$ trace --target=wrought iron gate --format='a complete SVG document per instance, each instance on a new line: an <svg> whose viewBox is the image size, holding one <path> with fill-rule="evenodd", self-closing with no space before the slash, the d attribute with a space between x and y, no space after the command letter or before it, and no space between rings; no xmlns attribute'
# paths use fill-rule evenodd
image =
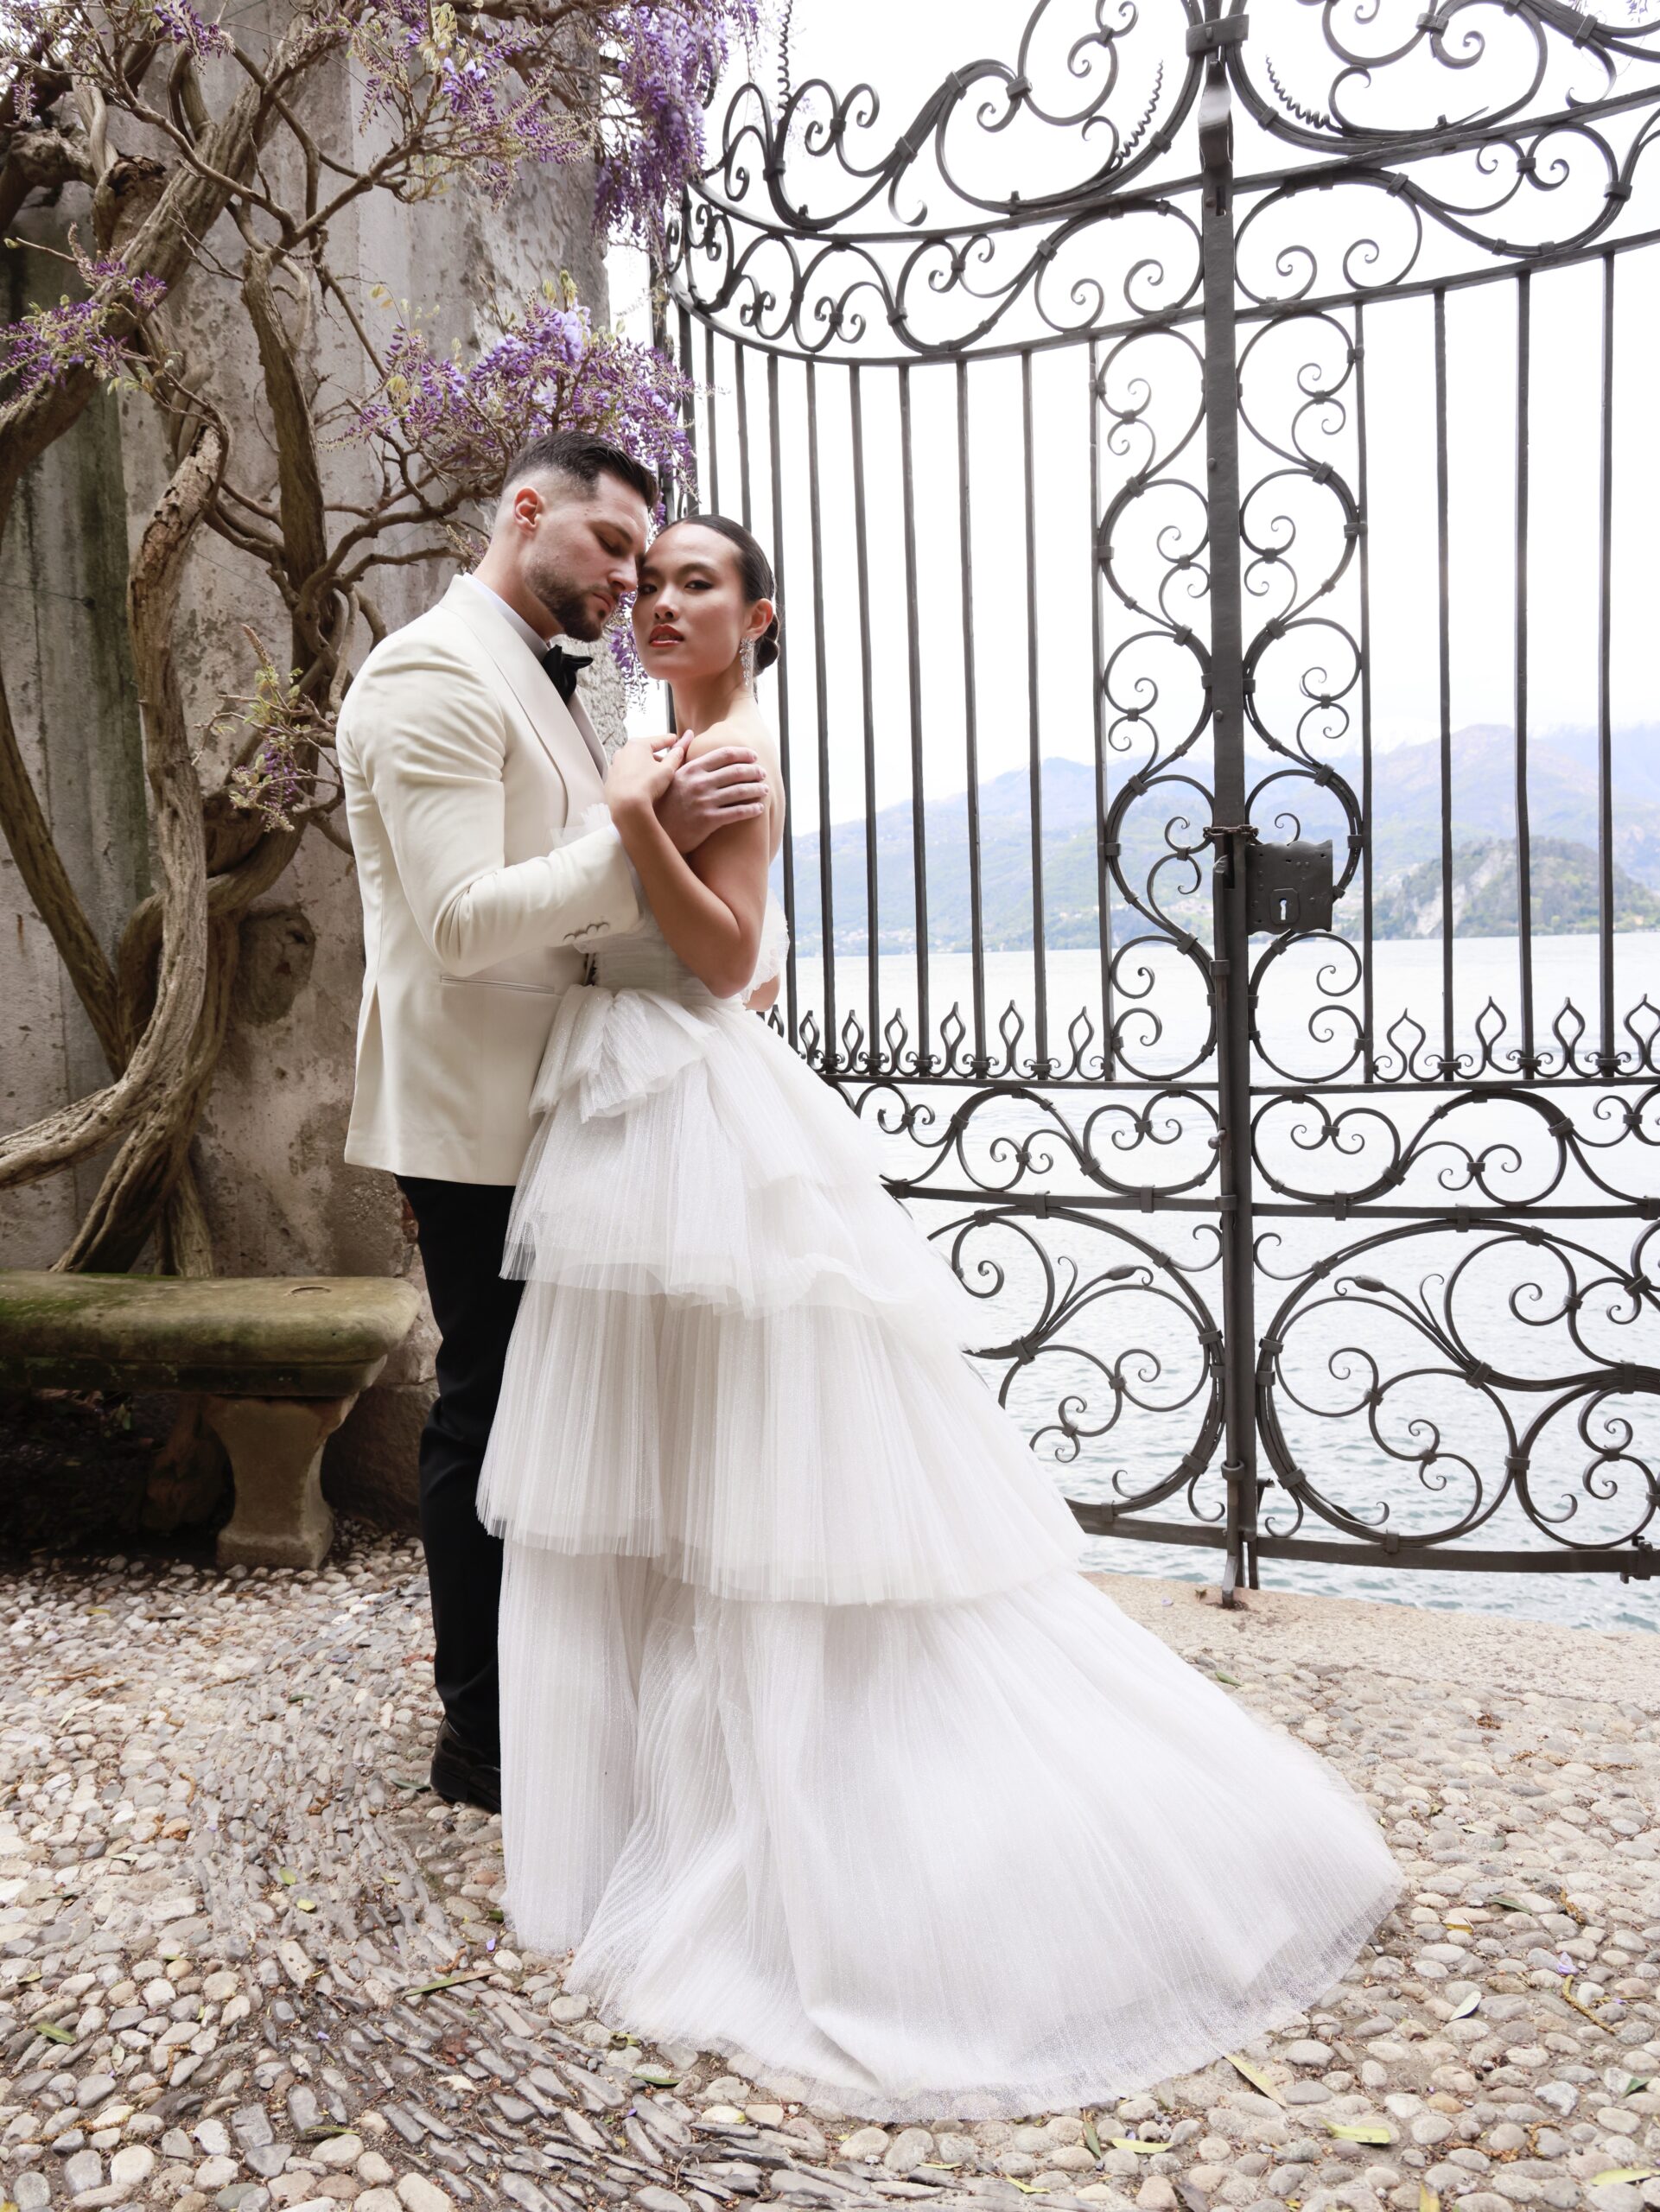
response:
<svg viewBox="0 0 1660 2212"><path fill-rule="evenodd" d="M1545 0L1203 1L1042 0L996 55L933 73L896 132L871 86L790 82L722 92L712 165L673 227L667 308L694 379L703 503L739 512L774 544L785 634L778 715L798 834L782 857L795 950L779 1019L792 1043L891 1140L894 1183L988 1306L987 1363L1093 1531L1222 1548L1228 1592L1268 1557L1648 1575L1660 1489L1660 704L1641 721L1643 514L1660 490L1650 385L1660 286L1660 16L1612 0L1599 16ZM1503 665L1508 721L1459 727Z"/></svg>

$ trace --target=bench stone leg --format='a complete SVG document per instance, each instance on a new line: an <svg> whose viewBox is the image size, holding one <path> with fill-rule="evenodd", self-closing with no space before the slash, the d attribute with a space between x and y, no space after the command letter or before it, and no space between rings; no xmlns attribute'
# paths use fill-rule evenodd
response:
<svg viewBox="0 0 1660 2212"><path fill-rule="evenodd" d="M228 1451L234 1482L233 1516L218 1536L218 1565L315 1567L321 1564L332 1541L334 1517L320 1488L323 1445L349 1413L358 1394L331 1399L206 1397L203 1416Z"/></svg>

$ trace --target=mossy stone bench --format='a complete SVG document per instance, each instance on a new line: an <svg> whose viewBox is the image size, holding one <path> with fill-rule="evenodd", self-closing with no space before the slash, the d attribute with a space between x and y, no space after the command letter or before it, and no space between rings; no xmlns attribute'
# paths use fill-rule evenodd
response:
<svg viewBox="0 0 1660 2212"><path fill-rule="evenodd" d="M0 1389L171 1389L202 1395L204 1418L227 1449L234 1484L233 1516L218 1536L219 1565L316 1567L333 1540L333 1515L320 1489L323 1445L406 1335L418 1312L417 1294L404 1281L376 1278L186 1279L0 1270Z"/></svg>

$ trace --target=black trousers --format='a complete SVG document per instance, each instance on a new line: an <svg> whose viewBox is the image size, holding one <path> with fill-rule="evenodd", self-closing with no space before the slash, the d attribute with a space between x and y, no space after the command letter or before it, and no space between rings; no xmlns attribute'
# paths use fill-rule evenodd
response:
<svg viewBox="0 0 1660 2212"><path fill-rule="evenodd" d="M420 1516L434 1622L436 1687L448 1719L466 1745L493 1761L499 1756L498 1617L503 1546L476 1518L476 1492L522 1286L499 1274L513 1188L400 1176L397 1179L415 1217L429 1293L441 1340L436 1365L438 1394L422 1436L419 1461Z"/></svg>

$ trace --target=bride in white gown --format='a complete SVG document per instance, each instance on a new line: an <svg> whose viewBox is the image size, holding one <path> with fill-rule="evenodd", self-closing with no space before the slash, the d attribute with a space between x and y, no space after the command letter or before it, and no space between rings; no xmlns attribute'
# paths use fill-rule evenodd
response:
<svg viewBox="0 0 1660 2212"><path fill-rule="evenodd" d="M785 822L776 753L747 677L776 650L771 571L747 532L709 517L665 530L643 564L634 628L646 670L670 681L690 747L747 742L770 766L772 816L718 834L687 864L657 827L651 805L685 749L623 748L607 794L656 918L601 945L557 1011L534 1103L544 1118L520 1179L504 1272L527 1279L480 1491L480 1514L507 1541L499 1643L507 1917L524 1945L573 1955L566 1982L637 2033L722 2053L772 2090L875 2119L1011 2116L1109 2100L1234 2049L1326 1993L1390 1907L1397 1877L1376 1825L1330 1766L1243 1712L1079 1576L1074 1521L962 1351L984 1318L881 1183L874 1139L745 1003L782 957L765 882Z"/></svg>

